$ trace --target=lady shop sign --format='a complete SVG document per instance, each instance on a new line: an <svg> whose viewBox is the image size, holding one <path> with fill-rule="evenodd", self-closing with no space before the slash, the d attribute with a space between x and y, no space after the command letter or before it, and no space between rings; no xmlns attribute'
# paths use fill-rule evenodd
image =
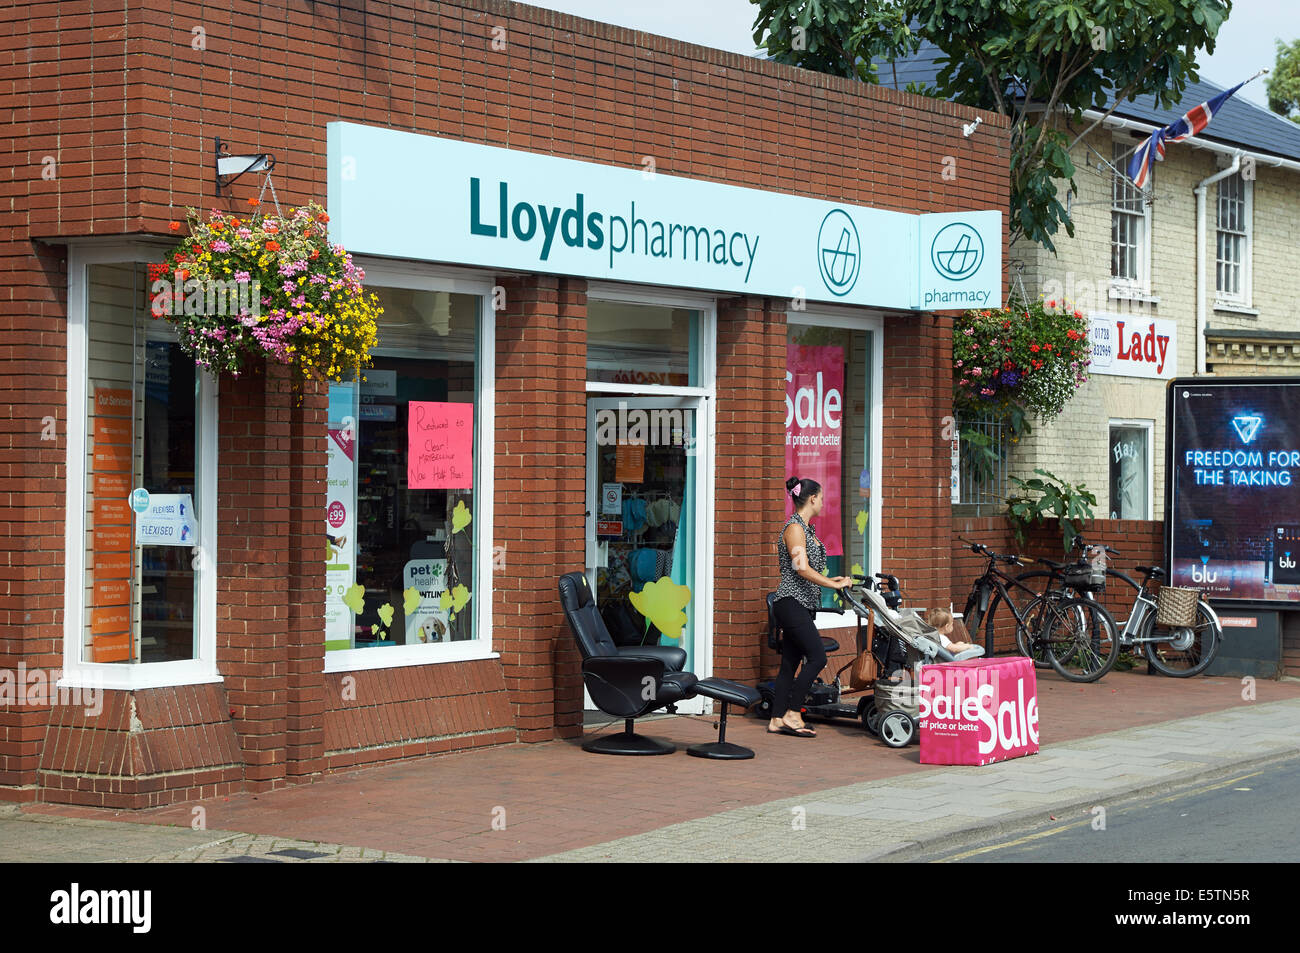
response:
<svg viewBox="0 0 1300 953"><path fill-rule="evenodd" d="M786 475L817 481L822 487L824 505L815 527L829 556L843 555L840 513L843 393L844 387L844 349L836 346L803 346L790 344L787 351L786 394ZM793 501L787 497L786 517L793 513Z"/></svg>
<svg viewBox="0 0 1300 953"><path fill-rule="evenodd" d="M1176 376L1177 363L1176 322L1172 320L1120 314L1094 312L1088 316L1091 350L1089 372L1111 375L1150 378L1166 380Z"/></svg>
<svg viewBox="0 0 1300 953"><path fill-rule="evenodd" d="M923 666L919 694L920 762L929 764L980 765L1036 753L1039 745L1039 718L1033 662L1024 658L982 659Z"/></svg>

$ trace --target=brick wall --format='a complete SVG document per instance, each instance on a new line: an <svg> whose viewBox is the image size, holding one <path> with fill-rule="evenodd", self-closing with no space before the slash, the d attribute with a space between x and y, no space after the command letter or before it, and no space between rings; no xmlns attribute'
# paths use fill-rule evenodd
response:
<svg viewBox="0 0 1300 953"><path fill-rule="evenodd" d="M0 18L23 29L0 30L0 151L10 172L0 180L0 373L9 410L0 435L0 490L7 532L0 535L0 665L58 665L62 651L66 259L59 242L99 236L166 237L187 206L245 211L259 184L246 175L226 198L214 195L213 140L219 136L233 153L270 152L276 156L275 182L284 206L325 198L325 123L344 120L637 168L649 157L663 173L911 212L1005 207L1006 120L988 113L977 137L955 135L974 110L497 0L371 4L210 2L68 0L61 4L11 3ZM222 390L222 497L241 518L222 517L219 640L225 698L205 703L189 722L225 726L187 769L229 771L230 732L238 742L241 783L264 787L307 778L336 765L439 746L442 720L408 707L418 698L509 694L513 722L502 718L496 697L479 699L480 727L464 737L538 740L578 731L576 659L555 602L554 578L582 561L582 479L584 285L564 278L502 279L512 294L498 320L497 539L508 565L494 596L500 663L436 667L474 671L472 683L452 675L382 676L393 727L361 743L358 715L346 713L339 681L320 674L321 578L316 532L323 466L323 397L309 393L297 410L286 381L272 373L257 395ZM745 473L742 450L752 434L771 433L780 412L779 375L766 396L746 375L777 368L784 345L784 301L740 299L723 322L731 418L719 427L719 558L735 557L719 574L716 666L720 673L746 678L756 665L748 647L761 629L760 608L724 586L737 570L759 574L770 556L770 532L754 537L754 524L779 514L725 483L721 470L751 492L779 484L775 450L762 475ZM947 478L937 422L946 413L947 319L908 314L886 321L886 481L885 552L929 595L942 589L947 560L940 510ZM40 706L0 712L0 798L32 799L42 771L62 771L42 753L48 734L70 724ZM232 779L177 780L173 793ZM114 703L111 730L120 730L128 700ZM259 467L235 435L266 451ZM56 440L40 439L45 417L55 418Z"/></svg>
<svg viewBox="0 0 1300 953"><path fill-rule="evenodd" d="M714 675L752 683L759 673L760 647L766 645L766 595L780 582L776 570L775 538L783 521L785 468L783 383L786 363L786 315L761 298L731 298L718 303L717 436L715 451Z"/></svg>

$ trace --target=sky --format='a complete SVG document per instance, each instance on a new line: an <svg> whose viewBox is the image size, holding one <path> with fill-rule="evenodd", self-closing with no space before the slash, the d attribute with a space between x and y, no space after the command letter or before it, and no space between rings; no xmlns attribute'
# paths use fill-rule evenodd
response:
<svg viewBox="0 0 1300 953"><path fill-rule="evenodd" d="M523 0L529 4L740 53L753 53L752 25L758 8L748 0ZM1215 54L1198 56L1201 78L1228 88L1264 67L1272 68L1275 60L1274 37L1290 42L1300 37L1300 0L1235 0L1230 18L1220 31ZM1263 76L1237 94L1261 105L1267 105Z"/></svg>

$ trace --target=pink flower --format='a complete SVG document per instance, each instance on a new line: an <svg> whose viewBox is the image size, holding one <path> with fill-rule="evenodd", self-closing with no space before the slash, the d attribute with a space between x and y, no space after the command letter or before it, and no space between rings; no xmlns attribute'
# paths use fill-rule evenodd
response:
<svg viewBox="0 0 1300 953"><path fill-rule="evenodd" d="M237 283L248 283L251 279L250 273L246 271L235 271L234 276Z"/></svg>

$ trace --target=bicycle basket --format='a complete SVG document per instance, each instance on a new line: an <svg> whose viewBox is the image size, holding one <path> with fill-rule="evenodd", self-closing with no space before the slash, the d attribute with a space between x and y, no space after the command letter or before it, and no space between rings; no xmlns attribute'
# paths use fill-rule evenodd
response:
<svg viewBox="0 0 1300 953"><path fill-rule="evenodd" d="M1106 579L1104 567L1100 567L1088 562L1081 562L1066 567L1062 573L1065 586L1078 591L1100 592L1104 590Z"/></svg>
<svg viewBox="0 0 1300 953"><path fill-rule="evenodd" d="M1167 586L1162 586L1157 595L1157 613L1156 622L1159 627L1186 627L1195 625L1197 605L1201 592L1196 589Z"/></svg>

